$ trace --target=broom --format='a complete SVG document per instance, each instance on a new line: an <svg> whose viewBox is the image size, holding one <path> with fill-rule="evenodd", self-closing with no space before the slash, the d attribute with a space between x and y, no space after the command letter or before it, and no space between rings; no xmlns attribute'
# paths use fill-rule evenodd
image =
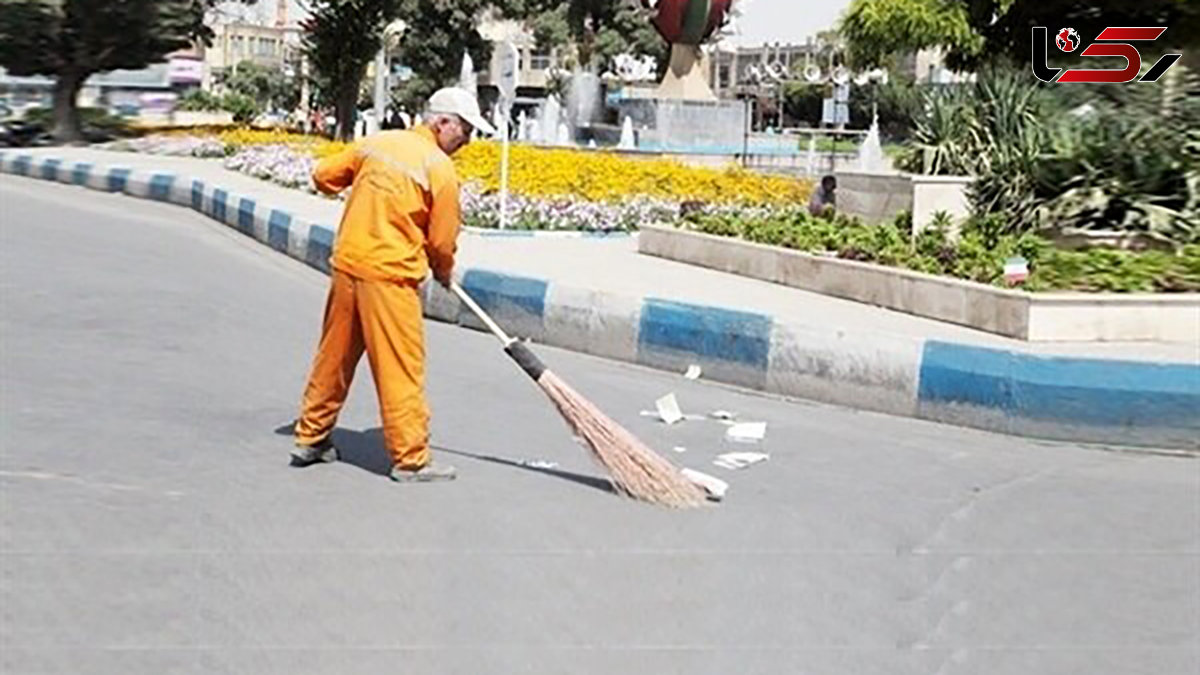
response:
<svg viewBox="0 0 1200 675"><path fill-rule="evenodd" d="M507 335L465 291L457 282L452 282L451 289L503 344L506 352L533 379L552 401L568 425L586 444L594 458L607 470L618 493L647 502L678 508L694 507L703 504L706 498L702 490L688 480L671 462L656 454L625 429L611 419L547 368L525 344Z"/></svg>

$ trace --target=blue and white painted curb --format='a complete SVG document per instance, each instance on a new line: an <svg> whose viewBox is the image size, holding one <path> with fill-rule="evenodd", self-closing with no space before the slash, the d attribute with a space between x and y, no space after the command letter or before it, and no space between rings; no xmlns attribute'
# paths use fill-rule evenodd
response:
<svg viewBox="0 0 1200 675"><path fill-rule="evenodd" d="M856 335L814 326L786 324L766 315L681 303L665 298L633 298L480 269L461 270L460 281L512 334L571 350L677 372L692 364L702 365L706 379L823 402L1033 437L1200 451L1200 363L1164 364L1046 356L883 334ZM117 166L100 166L0 150L0 171L187 206L326 273L334 235L332 227L307 221L216 185L168 173L144 173ZM425 284L425 313L430 318L482 329L475 318L438 284Z"/></svg>

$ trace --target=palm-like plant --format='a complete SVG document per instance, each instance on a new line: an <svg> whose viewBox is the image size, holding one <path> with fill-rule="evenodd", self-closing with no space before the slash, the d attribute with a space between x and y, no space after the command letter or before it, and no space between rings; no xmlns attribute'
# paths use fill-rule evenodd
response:
<svg viewBox="0 0 1200 675"><path fill-rule="evenodd" d="M1039 206L1035 185L1038 166L1043 159L1046 131L1043 122L1051 105L1039 83L1006 71L986 73L975 85L972 92L973 110L972 140L977 158L973 173L977 178L970 188L969 194L977 213L1002 213L1007 214L1010 232L1024 232L1036 226Z"/></svg>
<svg viewBox="0 0 1200 675"><path fill-rule="evenodd" d="M924 105L925 115L916 121L913 137L900 161L902 169L936 175L974 175L976 179L971 188L970 197L977 213L1007 213L1010 231L1026 231L1035 225L1038 205L1034 188L1036 171L1045 143L1045 128L1042 122L1049 103L1045 94L1031 79L1009 71L987 70L973 83L926 92Z"/></svg>
<svg viewBox="0 0 1200 675"><path fill-rule="evenodd" d="M1134 231L1176 244L1200 242L1200 212L1197 208L1197 191L1200 186L1200 143L1196 129L1200 127L1200 89L1197 80L1184 72L1174 87L1144 88L1099 88L1086 114L1060 117L1051 136L1050 158L1040 169L1038 190L1046 198L1045 218L1061 227Z"/></svg>
<svg viewBox="0 0 1200 675"><path fill-rule="evenodd" d="M916 121L914 133L899 162L903 170L932 174L975 175L969 194L976 215L1004 214L1006 225L999 234L1042 228L1111 229L1140 232L1177 244L1200 242L1200 101L1200 81L1188 75L1178 76L1173 86L1155 87L1102 86L1087 90L1053 90L1020 73L986 69L972 84L926 92L924 114Z"/></svg>
<svg viewBox="0 0 1200 675"><path fill-rule="evenodd" d="M923 115L915 120L914 129L910 141L905 145L897 159L898 166L904 171L932 175L960 175L969 172L972 164L968 149L971 123L971 111L968 98L960 88L932 89L923 96Z"/></svg>

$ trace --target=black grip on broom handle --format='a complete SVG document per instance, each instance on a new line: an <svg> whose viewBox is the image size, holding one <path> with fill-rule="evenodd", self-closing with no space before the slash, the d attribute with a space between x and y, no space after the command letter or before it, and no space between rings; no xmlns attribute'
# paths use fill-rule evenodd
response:
<svg viewBox="0 0 1200 675"><path fill-rule="evenodd" d="M451 290L488 328L494 335L504 343L504 349L531 378L536 381L540 379L546 368L537 356L524 344L509 336L465 291L458 283L451 281Z"/></svg>

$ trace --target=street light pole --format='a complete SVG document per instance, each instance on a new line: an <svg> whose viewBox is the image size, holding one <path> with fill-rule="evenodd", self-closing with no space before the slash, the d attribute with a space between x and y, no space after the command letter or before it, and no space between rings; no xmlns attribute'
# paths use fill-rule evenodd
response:
<svg viewBox="0 0 1200 675"><path fill-rule="evenodd" d="M520 53L512 42L506 42L501 45L501 64L499 82L500 95L498 109L498 125L501 136L501 181L499 225L500 229L507 229L509 222L508 210L509 192L509 179L510 115L515 99L520 77Z"/></svg>
<svg viewBox="0 0 1200 675"><path fill-rule="evenodd" d="M382 129L388 98L389 70L387 54L392 39L400 35L406 28L406 24L402 21L394 21L384 28L381 45L375 60L375 82L373 103L374 123L368 129L368 133L373 133Z"/></svg>
<svg viewBox="0 0 1200 675"><path fill-rule="evenodd" d="M385 36L384 42L375 59L375 81L373 105L374 117L373 123L367 129L368 135L377 132L382 128L382 124L385 113L387 86L387 41Z"/></svg>

